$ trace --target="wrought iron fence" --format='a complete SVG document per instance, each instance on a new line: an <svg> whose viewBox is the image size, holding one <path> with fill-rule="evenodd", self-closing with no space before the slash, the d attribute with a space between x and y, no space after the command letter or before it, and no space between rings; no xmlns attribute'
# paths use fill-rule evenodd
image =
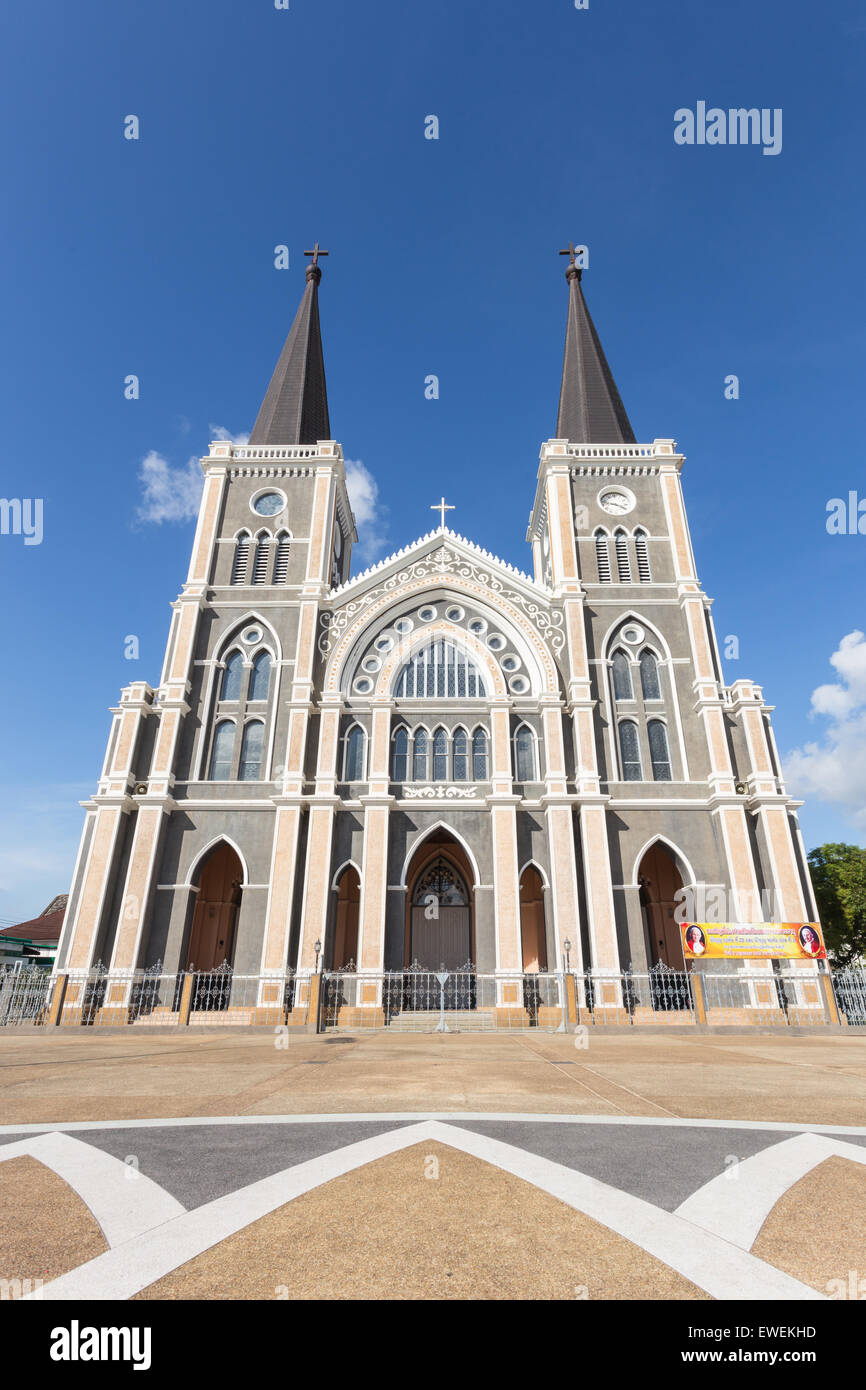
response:
<svg viewBox="0 0 866 1390"><path fill-rule="evenodd" d="M0 965L0 1026L8 1026L26 1023L37 1024L43 1023L50 993L51 973L49 969L21 962Z"/></svg>
<svg viewBox="0 0 866 1390"><path fill-rule="evenodd" d="M745 969L737 972L701 971L707 1023L712 1026L825 1027L830 1021L820 977L815 971L794 968L789 970Z"/></svg>
<svg viewBox="0 0 866 1390"><path fill-rule="evenodd" d="M194 971L193 976L189 1025L207 1025L284 1024L293 1008L295 988L294 975L270 976L237 974L228 963L208 972Z"/></svg>
<svg viewBox="0 0 866 1390"><path fill-rule="evenodd" d="M565 1027L565 977L561 974L503 974L479 973L468 962L458 969L432 970L416 962L404 970L376 973L358 972L351 961L347 967L323 973L321 997L321 1024L324 1030L388 1029L395 1032L464 1032L509 1031L535 1028L551 1031Z"/></svg>
<svg viewBox="0 0 866 1390"><path fill-rule="evenodd" d="M834 971L831 975L837 1006L841 1015L849 1026L866 1026L866 971L860 966L850 966Z"/></svg>

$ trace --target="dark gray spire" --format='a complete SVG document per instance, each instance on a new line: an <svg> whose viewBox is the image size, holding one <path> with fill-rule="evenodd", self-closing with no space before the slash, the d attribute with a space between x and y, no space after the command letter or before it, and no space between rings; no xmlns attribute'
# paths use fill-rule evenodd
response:
<svg viewBox="0 0 866 1390"><path fill-rule="evenodd" d="M569 247L571 260L565 273L570 288L563 370L558 417L555 437L575 443L635 443L635 437L581 289L581 270L574 260L574 247Z"/></svg>
<svg viewBox="0 0 866 1390"><path fill-rule="evenodd" d="M312 444L331 437L318 305L318 288L322 272L317 262L320 252L317 245L313 255L313 263L307 266L305 290L291 329L284 345L256 420L249 442L255 445L285 445Z"/></svg>

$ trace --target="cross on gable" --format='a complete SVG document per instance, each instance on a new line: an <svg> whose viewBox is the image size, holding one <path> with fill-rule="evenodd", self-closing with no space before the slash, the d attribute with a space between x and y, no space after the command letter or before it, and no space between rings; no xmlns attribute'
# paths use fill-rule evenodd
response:
<svg viewBox="0 0 866 1390"><path fill-rule="evenodd" d="M432 504L430 510L436 510L440 512L440 527L445 528L445 512L448 510L455 510L454 506L450 504L446 504L443 496L440 500L440 504Z"/></svg>

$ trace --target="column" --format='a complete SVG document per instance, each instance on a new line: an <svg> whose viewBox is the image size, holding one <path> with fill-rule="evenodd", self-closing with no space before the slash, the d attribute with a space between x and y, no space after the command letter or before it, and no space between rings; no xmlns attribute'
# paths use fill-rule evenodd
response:
<svg viewBox="0 0 866 1390"><path fill-rule="evenodd" d="M381 975L384 969L385 933L389 855L389 822L392 799L389 793L390 779L390 739L392 700L386 698L376 700L372 712L372 727L368 757L368 795L362 798L364 806L364 836L361 875L358 956L359 975L372 977L359 982L358 1004L367 1009L381 1009Z"/></svg>
<svg viewBox="0 0 866 1390"><path fill-rule="evenodd" d="M495 924L498 1016L503 1021L501 1010L518 1009L522 1012L522 950L519 893L519 869L517 853L517 828L516 811L519 799L513 792L509 704L491 705L491 794L488 800L491 818L494 874L494 916Z"/></svg>

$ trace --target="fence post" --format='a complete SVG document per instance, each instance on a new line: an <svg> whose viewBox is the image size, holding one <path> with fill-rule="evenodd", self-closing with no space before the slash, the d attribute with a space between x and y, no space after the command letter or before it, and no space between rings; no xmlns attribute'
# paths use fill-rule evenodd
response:
<svg viewBox="0 0 866 1390"><path fill-rule="evenodd" d="M189 972L184 975L179 1009L178 1026L189 1026L194 978L194 972Z"/></svg>
<svg viewBox="0 0 866 1390"><path fill-rule="evenodd" d="M824 972L820 972L819 977L824 994L825 1007L829 1023L841 1026L841 1022L833 988L830 971L828 970Z"/></svg>
<svg viewBox="0 0 866 1390"><path fill-rule="evenodd" d="M62 1014L68 982L68 974L59 974L55 979L49 1003L46 1026L55 1026L59 1025Z"/></svg>
<svg viewBox="0 0 866 1390"><path fill-rule="evenodd" d="M305 1031L309 1033L316 1033L320 1032L321 1012L320 1008L322 976L318 971L310 979L309 985L308 1008Z"/></svg>
<svg viewBox="0 0 866 1390"><path fill-rule="evenodd" d="M568 971L565 975L565 1018L566 1028L569 1029L577 1023L577 1007L575 981L574 975Z"/></svg>
<svg viewBox="0 0 866 1390"><path fill-rule="evenodd" d="M693 971L690 975L690 981L692 988L695 1011L695 1021L697 1025L706 1025L707 1021L706 1000L703 977L700 972Z"/></svg>

